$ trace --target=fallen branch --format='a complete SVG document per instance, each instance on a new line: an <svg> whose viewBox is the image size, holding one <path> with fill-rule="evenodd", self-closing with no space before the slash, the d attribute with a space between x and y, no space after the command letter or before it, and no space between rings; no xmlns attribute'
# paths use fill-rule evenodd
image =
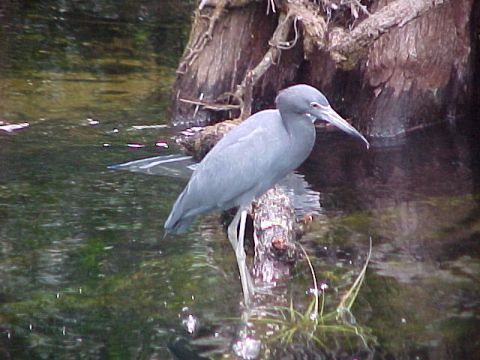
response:
<svg viewBox="0 0 480 360"><path fill-rule="evenodd" d="M240 105L230 104L211 103L205 102L198 100L190 100L181 98L178 100L184 103L200 106L201 106L205 109L207 109L217 111L223 111L236 110L240 108L241 107Z"/></svg>
<svg viewBox="0 0 480 360"><path fill-rule="evenodd" d="M240 123L240 119L236 119L234 120L226 120L216 124L205 127L197 131L185 131L179 134L176 138L176 143L183 148L184 152L194 157L198 162L202 159L220 139L224 137L230 130Z"/></svg>
<svg viewBox="0 0 480 360"><path fill-rule="evenodd" d="M254 268L253 272L255 277L260 279L265 283L272 283L278 275L270 270L275 267L271 264L276 261L281 260L287 264L296 260L295 235L294 226L295 214L292 200L284 190L280 186L276 185L265 193L257 198L252 206L255 247Z"/></svg>

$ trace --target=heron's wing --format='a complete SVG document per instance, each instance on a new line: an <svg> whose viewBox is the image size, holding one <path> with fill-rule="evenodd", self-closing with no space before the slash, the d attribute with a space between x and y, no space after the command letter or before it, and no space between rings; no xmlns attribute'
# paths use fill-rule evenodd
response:
<svg viewBox="0 0 480 360"><path fill-rule="evenodd" d="M279 165L288 145L288 136L277 111L268 111L255 114L230 132L217 144L198 166L185 190L184 200L187 208L198 209L199 213L215 208L227 209L252 200L260 189L264 191L285 175L279 169Z"/></svg>

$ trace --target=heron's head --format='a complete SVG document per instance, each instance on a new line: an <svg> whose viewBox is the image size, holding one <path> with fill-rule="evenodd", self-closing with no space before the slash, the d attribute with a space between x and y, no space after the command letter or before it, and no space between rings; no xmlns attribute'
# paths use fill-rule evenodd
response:
<svg viewBox="0 0 480 360"><path fill-rule="evenodd" d="M302 84L289 87L281 91L277 97L276 102L278 108L282 114L289 114L309 117L312 121L321 120L328 122L341 130L351 135L362 139L366 144L369 149L369 143L366 138L344 119L331 107L326 97L318 90L311 86Z"/></svg>

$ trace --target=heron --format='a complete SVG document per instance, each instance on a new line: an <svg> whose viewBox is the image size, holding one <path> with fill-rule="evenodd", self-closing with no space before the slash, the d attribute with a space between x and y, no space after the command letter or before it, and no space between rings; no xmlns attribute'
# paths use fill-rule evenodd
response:
<svg viewBox="0 0 480 360"><path fill-rule="evenodd" d="M247 211L253 200L264 193L305 161L311 152L315 142L316 134L314 124L315 120L322 120L333 125L339 129L362 140L369 147L367 139L336 112L330 105L326 97L317 89L309 85L302 84L292 86L280 91L275 100L276 109L263 110L252 115L230 131L216 144L197 166L185 188L176 200L164 226L166 233L184 233L198 215L217 209L221 210L238 209L227 230L228 237L236 256L246 306L254 289L245 261L244 239Z"/></svg>

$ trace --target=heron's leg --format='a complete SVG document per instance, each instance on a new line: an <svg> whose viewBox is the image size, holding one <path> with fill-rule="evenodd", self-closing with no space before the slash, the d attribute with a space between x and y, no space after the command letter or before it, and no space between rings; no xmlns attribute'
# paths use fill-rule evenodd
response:
<svg viewBox="0 0 480 360"><path fill-rule="evenodd" d="M246 255L244 249L244 237L246 216L247 214L246 210L239 209L236 214L234 218L228 227L228 237L235 252L237 262L239 270L242 286L243 294L244 292L245 305L248 306L250 301L250 293L253 293L252 281L246 265ZM240 233L237 238L237 229L240 221Z"/></svg>
<svg viewBox="0 0 480 360"><path fill-rule="evenodd" d="M244 239L246 223L247 214L247 210L242 210L240 220L240 226L238 240L238 248L239 252L237 258L242 261L244 273L242 277L242 270L240 270L241 274L242 283L242 287L247 290L248 294L253 294L255 290L253 284L253 282L245 262L246 258L244 247ZM244 292L245 294L245 289Z"/></svg>
<svg viewBox="0 0 480 360"><path fill-rule="evenodd" d="M237 230L241 215L241 210L239 209L235 215L233 219L229 225L227 231L228 237L234 250L236 250L237 246Z"/></svg>

